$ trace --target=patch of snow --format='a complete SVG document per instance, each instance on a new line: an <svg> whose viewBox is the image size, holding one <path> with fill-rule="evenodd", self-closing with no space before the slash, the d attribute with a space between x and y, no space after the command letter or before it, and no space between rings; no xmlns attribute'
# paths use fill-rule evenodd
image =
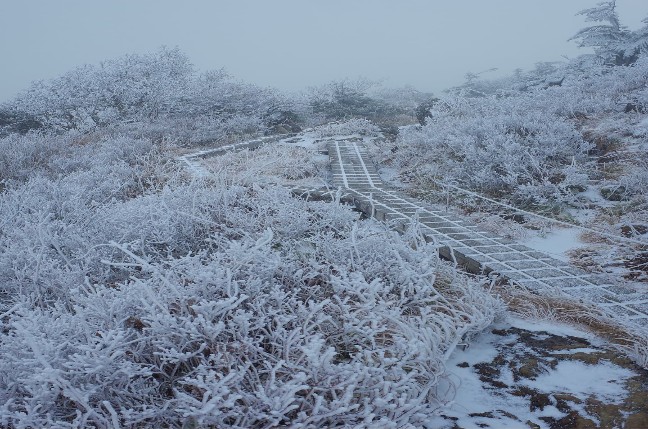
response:
<svg viewBox="0 0 648 429"><path fill-rule="evenodd" d="M485 330L466 350L457 350L451 356L446 365L451 378L446 382L440 383L439 393L447 393L449 397L454 396L442 413L448 417L461 419L457 422L460 427L468 429L485 427L482 425L492 423L492 419L484 419L476 416L477 414L492 413L498 417L497 424L500 429L520 429L520 421L535 420L529 411L528 402L524 398L507 395L484 384L474 370L474 365L483 362L490 362L497 356L498 352L495 346L503 338ZM456 427L455 422L439 417L434 423L439 429ZM517 416L519 421L495 411L504 410ZM502 323L492 326L496 329L507 328L511 325ZM469 367L460 367L463 363L468 363Z"/></svg>
<svg viewBox="0 0 648 429"><path fill-rule="evenodd" d="M387 167L383 167L378 169L378 172L381 179L386 182L394 182L397 180L399 173L397 169L395 168Z"/></svg>
<svg viewBox="0 0 648 429"><path fill-rule="evenodd" d="M521 243L535 250L546 253L562 261L569 261L568 252L574 249L587 246L581 241L579 237L582 232L580 228L564 228L560 229L555 229L546 233L542 236L538 235L532 236Z"/></svg>
<svg viewBox="0 0 648 429"><path fill-rule="evenodd" d="M594 186L588 186L586 190L578 195L580 195L588 199L590 202L595 203L599 207L603 206L610 207L614 205L614 203L610 201L605 199L601 194L599 188ZM586 217L591 216L588 210L577 210L574 212L569 213Z"/></svg>
<svg viewBox="0 0 648 429"><path fill-rule="evenodd" d="M620 403L625 391L624 382L635 375L632 371L609 362L603 362L593 365L577 361L560 361L555 369L547 373L539 375L535 380L526 380L525 385L545 392L562 391L568 391L572 394L582 397L594 396L598 399L607 403Z"/></svg>
<svg viewBox="0 0 648 429"><path fill-rule="evenodd" d="M525 319L509 316L507 320L511 326L533 332L540 332L542 331L550 333L554 335L567 336L582 338L595 345L602 345L603 341L593 334L578 329L571 325L555 321L535 319Z"/></svg>
<svg viewBox="0 0 648 429"><path fill-rule="evenodd" d="M301 147L311 150L318 150L322 146L317 144L322 140L317 138L313 133L305 133L295 136L283 139L278 141L279 144L284 144Z"/></svg>
<svg viewBox="0 0 648 429"><path fill-rule="evenodd" d="M428 423L427 427L442 429L459 427L468 429L490 427L518 429L527 426L526 422L532 422L542 428L549 428L549 424L542 417L562 418L566 415L553 404L548 404L542 409L530 410L528 399L508 393L506 389L500 389L482 381L474 366L480 363L492 362L499 352L496 346L509 343L512 337L493 334L490 329L485 331L465 350L457 349L446 363L449 379L439 384L439 396L447 395L445 405L438 412L439 416ZM538 376L535 380L523 379L520 383L543 393L566 392L584 401L592 396L609 403L622 401L625 396L624 381L636 375L630 370L605 361L592 366L579 361L560 361L556 368ZM536 320L525 320L511 317L493 325L493 329L509 329L513 327L534 332L546 332L553 335L583 338L595 347L605 343L594 335L559 322ZM511 386L515 385L510 368L503 366L497 379ZM586 352L593 349L583 347L574 350L580 352ZM518 347L515 342L511 347Z"/></svg>

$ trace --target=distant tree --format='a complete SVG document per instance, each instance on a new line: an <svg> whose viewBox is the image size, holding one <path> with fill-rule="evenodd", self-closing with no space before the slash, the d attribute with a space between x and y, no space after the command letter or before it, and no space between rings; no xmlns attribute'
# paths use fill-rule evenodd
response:
<svg viewBox="0 0 648 429"><path fill-rule="evenodd" d="M419 104L418 105L415 110L416 118L420 125L426 125L427 119L432 117L431 110L434 106L440 100L437 98L431 98L424 101Z"/></svg>
<svg viewBox="0 0 648 429"><path fill-rule="evenodd" d="M193 72L188 57L178 49L163 48L154 54L142 55L128 55L112 60L102 62L99 66L87 65L79 67L57 78L47 81L36 82L28 89L20 94L10 104L13 109L32 117L44 126L54 129L89 129L119 120L132 119L157 118L161 113L173 111L186 94Z"/></svg>
<svg viewBox="0 0 648 429"><path fill-rule="evenodd" d="M156 140L164 136L185 143L201 143L266 132L294 132L300 129L301 116L295 99L272 88L266 88L236 80L223 69L211 71L197 75L187 56L177 48L163 48L151 54L124 55L118 58L104 61L98 65L87 65L79 67L51 80L36 82L4 106L0 106L0 134L23 133L30 129L41 128L58 132L73 130L88 132L100 127L139 123L140 128L147 136Z"/></svg>
<svg viewBox="0 0 648 429"><path fill-rule="evenodd" d="M371 96L394 107L404 112L412 112L421 103L435 96L429 92L423 92L407 84L406 86L393 88L388 88L380 87L371 92Z"/></svg>
<svg viewBox="0 0 648 429"><path fill-rule="evenodd" d="M638 30L633 32L631 36L630 41L626 45L626 51L635 54L645 54L648 50L648 18L646 18L642 21L644 24L644 26Z"/></svg>
<svg viewBox="0 0 648 429"><path fill-rule="evenodd" d="M0 137L13 133L25 134L29 131L38 129L42 127L42 124L33 116L23 112L15 110L8 106L0 106Z"/></svg>
<svg viewBox="0 0 648 429"><path fill-rule="evenodd" d="M616 0L600 2L596 7L583 10L577 14L585 16L587 22L594 22L598 24L580 30L580 31L569 40L576 40L580 47L588 47L593 48L595 53L605 64L614 65L628 65L636 62L638 53L636 50L629 50L628 46L632 39L632 33L626 27L621 25L616 10Z"/></svg>
<svg viewBox="0 0 648 429"><path fill-rule="evenodd" d="M468 72L464 75L465 81L461 86L455 88L450 92L454 92L464 97L482 97L495 94L502 89L501 81L485 79L483 75L497 71L497 68L493 68L485 70L476 73L472 72Z"/></svg>
<svg viewBox="0 0 648 429"><path fill-rule="evenodd" d="M513 79L518 84L514 86L517 90L525 91L534 88L541 88L545 89L552 86L561 86L564 80L565 76L563 68L558 62L539 62L535 64L535 68L526 73L518 72L514 75Z"/></svg>
<svg viewBox="0 0 648 429"><path fill-rule="evenodd" d="M194 114L204 115L217 120L226 121L232 117L240 115L257 118L263 123L266 132L296 132L300 130L301 117L298 113L300 109L296 100L292 97L286 95L273 88L266 88L251 84L235 81L224 69L207 72L199 76L193 86L189 99L183 108L185 112L189 110Z"/></svg>
<svg viewBox="0 0 648 429"><path fill-rule="evenodd" d="M328 120L337 120L355 118L364 118L376 121L395 112L393 107L383 101L369 95L369 90L376 87L379 83L363 78L359 78L355 80L345 79L331 82L323 86L310 88L308 96L310 105L315 113L321 114Z"/></svg>

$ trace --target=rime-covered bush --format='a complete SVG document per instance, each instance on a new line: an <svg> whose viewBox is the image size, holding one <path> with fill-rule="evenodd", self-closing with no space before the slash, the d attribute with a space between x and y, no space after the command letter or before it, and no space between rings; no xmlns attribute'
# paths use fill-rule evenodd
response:
<svg viewBox="0 0 648 429"><path fill-rule="evenodd" d="M248 116L236 114L236 115L217 116L205 115L187 116L181 115L159 119L140 122L119 123L107 128L113 133L131 135L152 140L157 142L164 141L170 141L179 146L201 146L217 144L223 144L240 141L247 136L257 136L265 132L267 128L260 117L252 115Z"/></svg>
<svg viewBox="0 0 648 429"><path fill-rule="evenodd" d="M585 163L589 146L570 122L535 106L532 99L525 97L498 99L490 98L448 98L434 106L425 126L403 130L398 142L397 160L405 175L424 182L430 179L457 183L466 188L494 196L509 196L515 200L530 203L542 203L568 200L575 189L587 181L580 168Z"/></svg>
<svg viewBox="0 0 648 429"><path fill-rule="evenodd" d="M16 111L31 115L47 128L57 130L76 129L86 131L121 119L152 118L169 111L189 88L192 74L192 67L185 55L177 49L162 48L155 53L144 55L127 55L114 59L105 61L99 66L87 65L74 69L57 78L47 81L36 82L9 104Z"/></svg>
<svg viewBox="0 0 648 429"><path fill-rule="evenodd" d="M42 174L50 171L49 165L53 157L59 157L66 153L70 143L68 139L55 137L45 138L42 135L32 134L26 137L16 133L13 133L0 139L0 181L15 180L24 180L28 177L40 173Z"/></svg>
<svg viewBox="0 0 648 429"><path fill-rule="evenodd" d="M356 118L343 121L333 122L313 128L314 135L320 138L324 138L336 136L344 136L357 135L374 137L380 135L380 129L369 120L361 118Z"/></svg>
<svg viewBox="0 0 648 429"><path fill-rule="evenodd" d="M150 187L158 188L178 168L171 163L167 152L172 146L165 143L155 144L149 139L117 135L83 134L73 131L58 135L35 133L25 135L13 134L0 139L0 181L10 182L14 181L23 182L41 176L62 181L69 181L84 189L87 195L102 195L99 199L131 196L143 192ZM106 189L105 193L99 189Z"/></svg>
<svg viewBox="0 0 648 429"><path fill-rule="evenodd" d="M385 151L380 158L394 162L403 178L423 189L436 186L438 182L450 183L479 193L506 199L520 205L559 208L578 204L580 192L587 190L589 181L596 178L598 173L590 152L594 147L587 135L587 130L604 127L605 117L622 127L624 119L618 115L641 115L644 109L648 78L648 57L642 56L632 66L613 67L600 64L585 56L566 64L540 64L535 70L495 81L472 80L431 105L424 126L403 128L392 152ZM628 188L638 188L642 175L634 173L622 179ZM641 125L632 129L641 134ZM620 138L628 137L619 129Z"/></svg>
<svg viewBox="0 0 648 429"><path fill-rule="evenodd" d="M15 133L25 133L30 129L60 132L75 130L82 133L89 133L110 128L147 138L167 138L182 144L199 144L207 142L231 140L241 136L276 131L276 126L283 125L297 130L303 109L294 97L283 94L276 90L236 81L222 69L197 75L187 56L178 49L162 48L153 53L127 55L105 61L98 65L84 65L53 79L36 82L13 99L0 105L0 136Z"/></svg>
<svg viewBox="0 0 648 429"><path fill-rule="evenodd" d="M287 144L273 144L251 151L247 150L238 152L227 153L221 156L211 158L204 161L204 165L214 174L235 182L251 184L261 182L279 184L292 187L301 185L318 187L325 186L328 182L329 169L328 158L320 156L318 160L316 150Z"/></svg>
<svg viewBox="0 0 648 429"><path fill-rule="evenodd" d="M436 249L418 236L414 228L404 238L372 221L360 221L357 214L341 204L295 200L284 188L231 185L216 180L188 182L167 166L150 140L113 137L83 142L68 134L56 137L30 134L36 155L29 151L29 140L2 140L16 150L2 162L22 165L6 177L0 199L0 425L8 427L266 427L275 426L312 427L370 425L395 428L424 421L439 405L435 400L435 385L445 375L444 360L459 342L488 325L501 309L501 304L435 257ZM28 175L29 157L40 160Z"/></svg>

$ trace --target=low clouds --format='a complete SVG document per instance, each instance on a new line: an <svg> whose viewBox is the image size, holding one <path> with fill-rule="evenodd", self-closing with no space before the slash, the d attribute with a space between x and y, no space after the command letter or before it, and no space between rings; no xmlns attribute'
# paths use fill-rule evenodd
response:
<svg viewBox="0 0 648 429"><path fill-rule="evenodd" d="M162 45L179 46L201 70L225 67L234 75L242 79L287 90L294 90L348 76L362 76L384 80L388 86L412 85L423 90L436 91L461 83L466 72L479 72L496 67L507 73L518 67L527 68L539 61L556 61L563 55L574 56L580 52L568 38L585 25L582 18L574 15L581 9L595 5L598 0L547 0L540 2L521 2L517 0L496 0L485 2L475 0L449 1L411 0L399 1L373 0L333 0L321 1L281 0L215 1L199 0L182 3L166 0L91 2L80 0L45 1L25 0L0 4L0 51L3 67L0 83L0 101L7 100L34 80L51 78L83 63L94 63L130 52L152 52ZM641 18L648 16L648 4L643 0L618 0L618 6L622 21L629 26L637 26Z"/></svg>

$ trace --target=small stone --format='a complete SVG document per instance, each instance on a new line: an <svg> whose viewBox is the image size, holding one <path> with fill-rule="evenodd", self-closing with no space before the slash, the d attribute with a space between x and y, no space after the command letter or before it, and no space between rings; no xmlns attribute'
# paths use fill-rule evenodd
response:
<svg viewBox="0 0 648 429"><path fill-rule="evenodd" d="M472 417L478 417L491 418L491 419L495 418L495 417L492 412L485 412L481 413L470 413L469 416Z"/></svg>

